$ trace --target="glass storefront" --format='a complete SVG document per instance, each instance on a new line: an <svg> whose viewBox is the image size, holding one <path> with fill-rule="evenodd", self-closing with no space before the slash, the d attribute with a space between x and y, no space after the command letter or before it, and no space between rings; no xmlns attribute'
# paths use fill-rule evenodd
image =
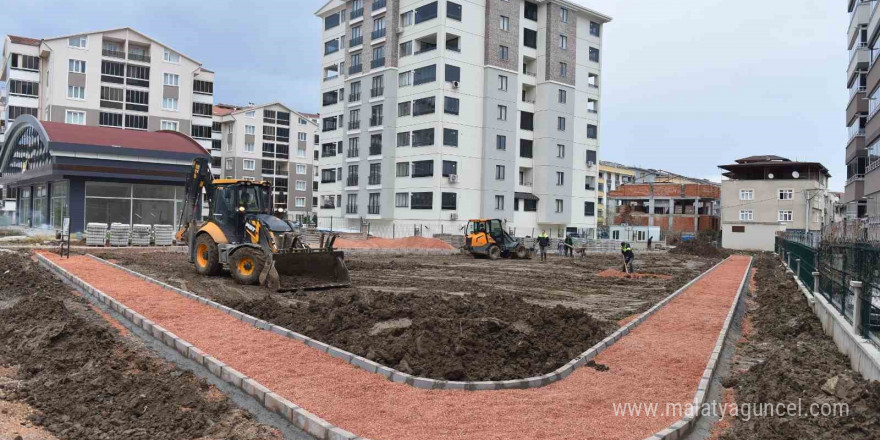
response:
<svg viewBox="0 0 880 440"><path fill-rule="evenodd" d="M50 216L52 228L58 230L62 228L64 218L69 216L69 183L66 181L51 182Z"/></svg>
<svg viewBox="0 0 880 440"><path fill-rule="evenodd" d="M48 204L48 187L46 183L34 186L33 194L33 214L32 227L44 227L48 222L47 208Z"/></svg>
<svg viewBox="0 0 880 440"><path fill-rule="evenodd" d="M85 209L86 224L93 222L106 223L147 224L151 225L160 224L176 225L183 202L185 192L183 187L164 185L130 184L106 182L86 182Z"/></svg>
<svg viewBox="0 0 880 440"><path fill-rule="evenodd" d="M31 218L31 187L22 187L19 192L20 199L17 207L20 225L29 226Z"/></svg>

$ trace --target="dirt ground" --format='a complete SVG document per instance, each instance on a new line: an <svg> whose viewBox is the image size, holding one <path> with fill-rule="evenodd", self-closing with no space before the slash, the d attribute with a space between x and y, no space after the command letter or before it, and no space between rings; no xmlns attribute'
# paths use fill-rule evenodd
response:
<svg viewBox="0 0 880 440"><path fill-rule="evenodd" d="M598 272L618 266L617 256L591 256L584 260L553 257L546 264L535 260L476 260L469 256L412 256L350 255L346 257L354 288L273 293L259 287L237 285L226 275L211 278L199 277L183 253L147 251L101 251L94 254L236 309L411 374L447 380L501 380L540 375L558 368L615 330L618 320L645 310L719 260L653 253L636 262L636 269L672 277L668 279L601 277Z"/></svg>
<svg viewBox="0 0 880 440"><path fill-rule="evenodd" d="M281 439L276 431L253 420L251 415L235 406L215 388L153 355L136 340L124 336L90 308L87 301L71 293L70 289L33 262L28 253L0 252L0 439L124 439L128 440L145 439L234 439L238 440Z"/></svg>
<svg viewBox="0 0 880 440"><path fill-rule="evenodd" d="M880 438L880 382L868 382L850 368L848 358L839 352L832 339L824 334L820 322L810 309L792 278L771 254L765 253L756 258L756 292L749 301L749 314L743 328L745 339L738 344L734 357L732 369L735 373L723 382L726 395L732 396L738 405L768 403L796 403L800 400L806 415L736 418L721 438L727 440L836 439L845 438L855 440ZM847 404L849 415L809 416L809 406L813 404Z"/></svg>

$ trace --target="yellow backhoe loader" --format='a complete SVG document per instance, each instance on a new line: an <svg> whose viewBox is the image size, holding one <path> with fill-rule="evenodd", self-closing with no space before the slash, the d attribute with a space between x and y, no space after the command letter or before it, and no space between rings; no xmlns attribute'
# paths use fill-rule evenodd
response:
<svg viewBox="0 0 880 440"><path fill-rule="evenodd" d="M488 258L494 260L502 257L507 258L528 259L532 258L532 251L505 231L501 219L470 219L466 227L465 234L465 249L476 258Z"/></svg>

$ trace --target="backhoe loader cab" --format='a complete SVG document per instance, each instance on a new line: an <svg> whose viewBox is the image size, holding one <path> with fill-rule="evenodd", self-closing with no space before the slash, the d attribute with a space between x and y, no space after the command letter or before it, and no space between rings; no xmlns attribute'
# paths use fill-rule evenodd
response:
<svg viewBox="0 0 880 440"><path fill-rule="evenodd" d="M494 260L502 257L507 258L518 258L523 259L531 257L531 252L521 243L506 232L500 219L473 219L468 222L465 232L465 249L476 258L488 258Z"/></svg>

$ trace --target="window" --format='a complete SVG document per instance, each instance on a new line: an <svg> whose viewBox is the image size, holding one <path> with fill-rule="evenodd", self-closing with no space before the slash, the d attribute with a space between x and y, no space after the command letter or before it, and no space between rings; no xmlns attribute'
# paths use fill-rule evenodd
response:
<svg viewBox="0 0 880 440"><path fill-rule="evenodd" d="M69 59L69 72L74 73L78 73L82 74L86 73L86 62L81 60Z"/></svg>
<svg viewBox="0 0 880 440"><path fill-rule="evenodd" d="M435 2L425 5L415 9L414 18L414 23L417 24L436 18L438 14L438 4L435 0Z"/></svg>
<svg viewBox="0 0 880 440"><path fill-rule="evenodd" d="M597 139L597 127L596 125L588 124L587 127L587 138L592 139Z"/></svg>
<svg viewBox="0 0 880 440"><path fill-rule="evenodd" d="M592 21L591 20L589 29L590 35L592 35L598 37L600 36L600 24Z"/></svg>
<svg viewBox="0 0 880 440"><path fill-rule="evenodd" d="M565 131L566 127L566 119L563 117L558 117L557 122L557 127L558 131Z"/></svg>
<svg viewBox="0 0 880 440"><path fill-rule="evenodd" d="M418 85L435 81L436 79L436 65L431 65L420 68L413 70L413 85Z"/></svg>
<svg viewBox="0 0 880 440"><path fill-rule="evenodd" d="M458 147L458 139L459 135L458 130L454 129L444 128L443 131L443 145L446 146Z"/></svg>
<svg viewBox="0 0 880 440"><path fill-rule="evenodd" d="M507 91L508 89L508 77L504 75L499 75L498 80L499 78L499 90L503 91Z"/></svg>
<svg viewBox="0 0 880 440"><path fill-rule="evenodd" d="M565 145L561 144L558 144L557 147L557 157L560 158L564 158L565 156Z"/></svg>
<svg viewBox="0 0 880 440"><path fill-rule="evenodd" d="M124 119L126 128L146 130L148 126L148 117L146 116L126 114Z"/></svg>
<svg viewBox="0 0 880 440"><path fill-rule="evenodd" d="M791 222L793 219L793 211L789 210L779 210L778 213L778 221L783 222Z"/></svg>
<svg viewBox="0 0 880 440"><path fill-rule="evenodd" d="M560 7L560 18L561 22L566 23L568 23L569 15L569 10L566 8L562 7L561 9Z"/></svg>
<svg viewBox="0 0 880 440"><path fill-rule="evenodd" d="M535 49L537 48L537 31L526 28L525 27L523 37L523 42L524 46Z"/></svg>
<svg viewBox="0 0 880 440"><path fill-rule="evenodd" d="M201 94L213 94L213 82L197 80L193 80L193 92Z"/></svg>
<svg viewBox="0 0 880 440"><path fill-rule="evenodd" d="M246 125L245 128L245 134L250 135L255 135L255 126L251 125Z"/></svg>
<svg viewBox="0 0 880 440"><path fill-rule="evenodd" d="M69 124L82 125L86 125L86 113L82 111L75 111L67 110L65 113L65 123Z"/></svg>
<svg viewBox="0 0 880 440"><path fill-rule="evenodd" d="M780 189L778 195L779 200L793 200L793 189Z"/></svg>
<svg viewBox="0 0 880 440"><path fill-rule="evenodd" d="M176 64L180 62L180 55L177 53L165 48L164 51L163 56L163 60L166 62L174 63Z"/></svg>
<svg viewBox="0 0 880 440"><path fill-rule="evenodd" d="M165 97L167 98L163 98L163 109L166 110L170 110L177 111L178 109L178 100L177 98Z"/></svg>
<svg viewBox="0 0 880 440"><path fill-rule="evenodd" d="M68 86L68 98L74 99L78 99L80 100L85 99L85 91L84 87L80 86Z"/></svg>
<svg viewBox="0 0 880 440"><path fill-rule="evenodd" d="M459 115L459 98L445 97L444 100L444 113L454 115Z"/></svg>
<svg viewBox="0 0 880 440"><path fill-rule="evenodd" d="M99 125L103 126L116 127L122 127L123 125L122 119L124 115L113 113L101 112L99 115Z"/></svg>
<svg viewBox="0 0 880 440"><path fill-rule="evenodd" d="M305 175L307 172L307 168L305 164L296 164L296 174L299 175Z"/></svg>
<svg viewBox="0 0 880 440"><path fill-rule="evenodd" d="M304 197L296 197L295 200L295 207L300 208L305 207L306 203L305 204L306 198Z"/></svg>
<svg viewBox="0 0 880 440"><path fill-rule="evenodd" d="M411 194L411 209L432 209L433 193L431 192L417 192Z"/></svg>
<svg viewBox="0 0 880 440"><path fill-rule="evenodd" d="M412 131L412 147L419 147L430 146L434 145L434 135L435 131L433 127L428 129L416 130Z"/></svg>
<svg viewBox="0 0 880 440"><path fill-rule="evenodd" d="M507 120L507 106L503 105L498 105L498 120L505 121Z"/></svg>
<svg viewBox="0 0 880 440"><path fill-rule="evenodd" d="M599 62L599 49L591 47L589 49L589 60L595 62Z"/></svg>
<svg viewBox="0 0 880 440"><path fill-rule="evenodd" d="M397 134L397 147L405 147L410 145L410 132L402 132Z"/></svg>
<svg viewBox="0 0 880 440"><path fill-rule="evenodd" d="M208 103L193 102L192 112L194 115L211 116L212 114L212 105ZM220 132L219 125L215 131Z"/></svg>
<svg viewBox="0 0 880 440"><path fill-rule="evenodd" d="M753 211L751 210L740 210L739 213L739 220L742 221L749 221L753 220Z"/></svg>
<svg viewBox="0 0 880 440"><path fill-rule="evenodd" d="M212 127L210 126L197 125L193 124L191 128L191 136L195 138L211 139L212 133Z"/></svg>
<svg viewBox="0 0 880 440"><path fill-rule="evenodd" d="M179 122L177 121L172 121L162 120L161 123L161 130L163 130L178 131L179 127Z"/></svg>
<svg viewBox="0 0 880 440"><path fill-rule="evenodd" d="M741 189L739 195L740 200L753 200L754 198L754 191L750 189Z"/></svg>
<svg viewBox="0 0 880 440"><path fill-rule="evenodd" d="M412 162L412 178L421 177L428 177L433 176L433 160L424 160L422 161L416 161Z"/></svg>
<svg viewBox="0 0 880 440"><path fill-rule="evenodd" d="M407 72L400 73L399 76L398 83L399 87L403 87L412 85L412 76L413 76L411 71L407 71Z"/></svg>
<svg viewBox="0 0 880 440"><path fill-rule="evenodd" d="M525 112L523 111L519 113L521 114L520 128L524 130L530 131L534 131L534 114L530 112Z"/></svg>
<svg viewBox="0 0 880 440"><path fill-rule="evenodd" d="M412 103L409 101L405 102L402 102L398 104L398 117L410 116L411 115L411 111Z"/></svg>
<svg viewBox="0 0 880 440"><path fill-rule="evenodd" d="M247 152L251 153L255 152L255 144L252 142L246 142L245 145L245 152Z"/></svg>
<svg viewBox="0 0 880 440"><path fill-rule="evenodd" d="M505 16L501 15L503 16L500 16L500 29L504 31L509 31L509 17Z"/></svg>
<svg viewBox="0 0 880 440"><path fill-rule="evenodd" d="M496 165L496 171L495 176L496 180L504 180L505 178L505 166L503 165Z"/></svg>
<svg viewBox="0 0 880 440"><path fill-rule="evenodd" d="M451 175L458 175L457 168L457 161L448 161L444 160L442 163L442 176L447 177Z"/></svg>
<svg viewBox="0 0 880 440"><path fill-rule="evenodd" d="M452 65L446 64L445 67L445 82L460 82L460 67Z"/></svg>
<svg viewBox="0 0 880 440"><path fill-rule="evenodd" d="M408 207L409 198L409 194L407 193L396 193L395 196L395 206L400 208L404 208Z"/></svg>
<svg viewBox="0 0 880 440"><path fill-rule="evenodd" d="M435 111L435 97L431 96L413 101L412 110L412 116L419 116L427 114L433 114Z"/></svg>
<svg viewBox="0 0 880 440"><path fill-rule="evenodd" d="M448 1L447 2L447 17L454 20L458 21L462 21L462 5Z"/></svg>
<svg viewBox="0 0 880 440"><path fill-rule="evenodd" d="M564 172L556 172L556 184L557 186L561 186L564 185Z"/></svg>
<svg viewBox="0 0 880 440"><path fill-rule="evenodd" d="M563 62L559 62L559 73L560 77L567 77L567 63Z"/></svg>
<svg viewBox="0 0 880 440"><path fill-rule="evenodd" d="M401 57L409 56L413 54L413 42L411 41L406 41L408 42L401 43L400 46L399 50L400 56Z"/></svg>
<svg viewBox="0 0 880 440"><path fill-rule="evenodd" d="M532 2L526 1L524 11L524 17L529 20L536 21L538 20L538 5Z"/></svg>
<svg viewBox="0 0 880 440"><path fill-rule="evenodd" d="M167 86L179 86L179 74L164 73L164 79L163 84Z"/></svg>
<svg viewBox="0 0 880 440"><path fill-rule="evenodd" d="M335 38L334 39L324 42L325 46L324 53L326 55L334 53L338 51L339 49L339 39Z"/></svg>
<svg viewBox="0 0 880 440"><path fill-rule="evenodd" d="M400 15L400 21L401 25L405 27L413 25L413 20L414 12L412 11L408 11Z"/></svg>
<svg viewBox="0 0 880 440"><path fill-rule="evenodd" d="M441 210L453 210L457 209L457 205L456 200L457 198L456 193L448 192L441 192Z"/></svg>
<svg viewBox="0 0 880 440"><path fill-rule="evenodd" d="M564 211L564 204L562 199L556 199L555 202L555 212L558 213L563 213Z"/></svg>
<svg viewBox="0 0 880 440"><path fill-rule="evenodd" d="M243 159L243 169L248 171L252 171L255 170L255 160L251 159Z"/></svg>
<svg viewBox="0 0 880 440"><path fill-rule="evenodd" d="M496 138L496 149L499 150L506 150L507 140L506 136L502 135L497 135Z"/></svg>
<svg viewBox="0 0 880 440"><path fill-rule="evenodd" d="M559 103L564 104L567 102L567 91L562 89L559 89L558 94L558 99Z"/></svg>
<svg viewBox="0 0 880 440"><path fill-rule="evenodd" d="M563 50L566 50L567 48L567 36L563 35L560 35L559 38L559 48Z"/></svg>
<svg viewBox="0 0 880 440"><path fill-rule="evenodd" d="M408 177L409 175L409 170L410 166L409 162L400 162L396 164L396 177Z"/></svg>
<svg viewBox="0 0 880 440"><path fill-rule="evenodd" d="M325 30L332 29L340 24L340 20L341 14L345 14L344 10L343 12L330 15L325 18Z"/></svg>
<svg viewBox="0 0 880 440"><path fill-rule="evenodd" d="M70 37L68 41L69 47L83 48L83 49L87 47L88 37L87 35L80 35L78 36Z"/></svg>
<svg viewBox="0 0 880 440"><path fill-rule="evenodd" d="M499 47L499 56L500 60L508 60L509 58L509 49L507 46L501 45Z"/></svg>
<svg viewBox="0 0 880 440"><path fill-rule="evenodd" d="M502 195L495 195L495 209L498 210L503 210L504 208L504 196Z"/></svg>
<svg viewBox="0 0 880 440"><path fill-rule="evenodd" d="M588 150L590 149L586 150L586 163L589 165L593 165L597 163L597 152L594 150Z"/></svg>
<svg viewBox="0 0 880 440"><path fill-rule="evenodd" d="M40 58L36 56L32 56L16 54L11 54L11 68L17 69L38 71L40 63Z"/></svg>

